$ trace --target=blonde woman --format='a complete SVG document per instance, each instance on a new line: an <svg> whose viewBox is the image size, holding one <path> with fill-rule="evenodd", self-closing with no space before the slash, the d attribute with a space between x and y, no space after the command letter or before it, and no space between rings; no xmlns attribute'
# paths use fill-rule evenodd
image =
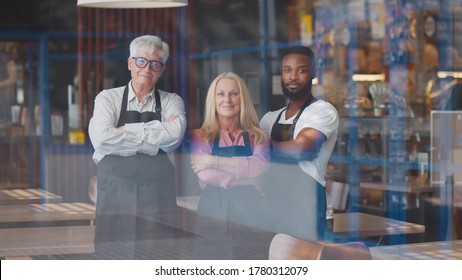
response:
<svg viewBox="0 0 462 280"><path fill-rule="evenodd" d="M216 77L209 87L206 100L205 119L202 127L191 132L191 163L193 171L197 174L200 186L203 191L198 208L199 213L225 220L254 226L259 219L258 215L260 202L262 195L262 175L269 169L269 143L265 132L259 128L259 121L250 96L249 91L243 80L236 73L226 72Z"/></svg>

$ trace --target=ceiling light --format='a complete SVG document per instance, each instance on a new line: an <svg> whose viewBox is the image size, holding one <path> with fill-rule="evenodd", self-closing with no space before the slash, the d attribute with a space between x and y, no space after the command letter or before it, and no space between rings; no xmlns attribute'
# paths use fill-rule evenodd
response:
<svg viewBox="0 0 462 280"><path fill-rule="evenodd" d="M318 85L319 81L317 77L314 77L312 80L312 85Z"/></svg>
<svg viewBox="0 0 462 280"><path fill-rule="evenodd" d="M383 74L353 74L352 79L354 81L365 82L384 81L385 79L385 75Z"/></svg>
<svg viewBox="0 0 462 280"><path fill-rule="evenodd" d="M122 0L118 0L120 1L114 0L78 0L76 5L81 7L100 8L117 8L115 9L122 8L160 8L179 7L188 5L188 0Z"/></svg>
<svg viewBox="0 0 462 280"><path fill-rule="evenodd" d="M438 77L443 79L446 78L450 77L457 78L462 78L462 72L458 71L438 71L437 74Z"/></svg>

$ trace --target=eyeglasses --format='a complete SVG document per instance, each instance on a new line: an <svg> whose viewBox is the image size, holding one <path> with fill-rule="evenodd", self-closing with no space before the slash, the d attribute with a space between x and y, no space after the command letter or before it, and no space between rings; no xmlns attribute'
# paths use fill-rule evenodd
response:
<svg viewBox="0 0 462 280"><path fill-rule="evenodd" d="M135 60L135 65L140 68L144 68L149 64L150 69L151 69L156 72L160 72L164 65L164 64L158 61L154 60L147 60L146 58L142 57L133 57L131 58Z"/></svg>

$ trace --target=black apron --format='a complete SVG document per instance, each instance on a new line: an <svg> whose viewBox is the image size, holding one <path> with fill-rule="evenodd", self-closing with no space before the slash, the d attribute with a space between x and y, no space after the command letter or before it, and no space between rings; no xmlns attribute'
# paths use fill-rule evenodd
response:
<svg viewBox="0 0 462 280"><path fill-rule="evenodd" d="M258 190L253 186L241 186L225 189L219 186L207 185L203 191L198 206L198 213L216 218L222 220L229 221L241 224L252 225L255 221L254 215L255 211L250 209L255 207L256 202L261 196ZM211 155L225 157L230 157L251 156L253 153L248 132L244 131L242 135L244 139L244 146L237 146L219 147L219 140L220 138L219 133L215 138L212 147Z"/></svg>
<svg viewBox="0 0 462 280"><path fill-rule="evenodd" d="M263 237L258 234L257 228L261 228L261 224L264 208L262 207L263 198L258 190L253 186L239 186L228 189L225 189L219 186L208 185L203 191L198 206L198 213L223 221L222 224L214 223L214 232L216 232L219 242L228 242L233 259L254 259L256 256L252 252L252 247L256 244L261 243ZM220 137L218 134L214 140L211 154L216 156L229 157L252 156L253 152L248 132L244 131L242 135L244 139L244 146L237 146L219 147L219 141ZM268 249L271 240L267 240L268 245ZM219 224L221 228L216 228Z"/></svg>
<svg viewBox="0 0 462 280"><path fill-rule="evenodd" d="M325 188L309 175L301 169L296 160L289 158L278 153L274 147L271 147L271 164L269 174L269 178L266 190L268 197L270 212L273 218L271 223L272 229L276 231L285 233L305 239L322 238L324 237L326 218L326 197ZM271 141L284 141L293 140L295 126L304 109L310 105L314 99L311 95L304 104L294 119L293 124L280 124L279 121L286 109L281 111L272 127L271 136Z"/></svg>
<svg viewBox="0 0 462 280"><path fill-rule="evenodd" d="M156 230L155 223L148 218L160 211L176 208L176 198L174 186L174 169L166 153L160 150L158 154L154 156L139 154L127 157L112 155L107 155L97 164L98 180L97 185L98 191L96 209L95 249L97 258L110 259L131 259L150 258L145 249L143 255L138 254L143 240L156 239ZM161 120L161 106L159 93L155 88L156 112L147 112L127 111L128 93L128 86L125 87L120 115L117 127L130 123L147 122L154 120Z"/></svg>

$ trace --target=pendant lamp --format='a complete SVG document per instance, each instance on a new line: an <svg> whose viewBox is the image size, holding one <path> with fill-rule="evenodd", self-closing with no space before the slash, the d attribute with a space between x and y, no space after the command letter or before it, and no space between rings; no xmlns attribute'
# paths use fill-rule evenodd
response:
<svg viewBox="0 0 462 280"><path fill-rule="evenodd" d="M188 0L122 0L77 0L77 6L95 8L117 8L115 9L122 8L165 8L187 6L188 4Z"/></svg>

